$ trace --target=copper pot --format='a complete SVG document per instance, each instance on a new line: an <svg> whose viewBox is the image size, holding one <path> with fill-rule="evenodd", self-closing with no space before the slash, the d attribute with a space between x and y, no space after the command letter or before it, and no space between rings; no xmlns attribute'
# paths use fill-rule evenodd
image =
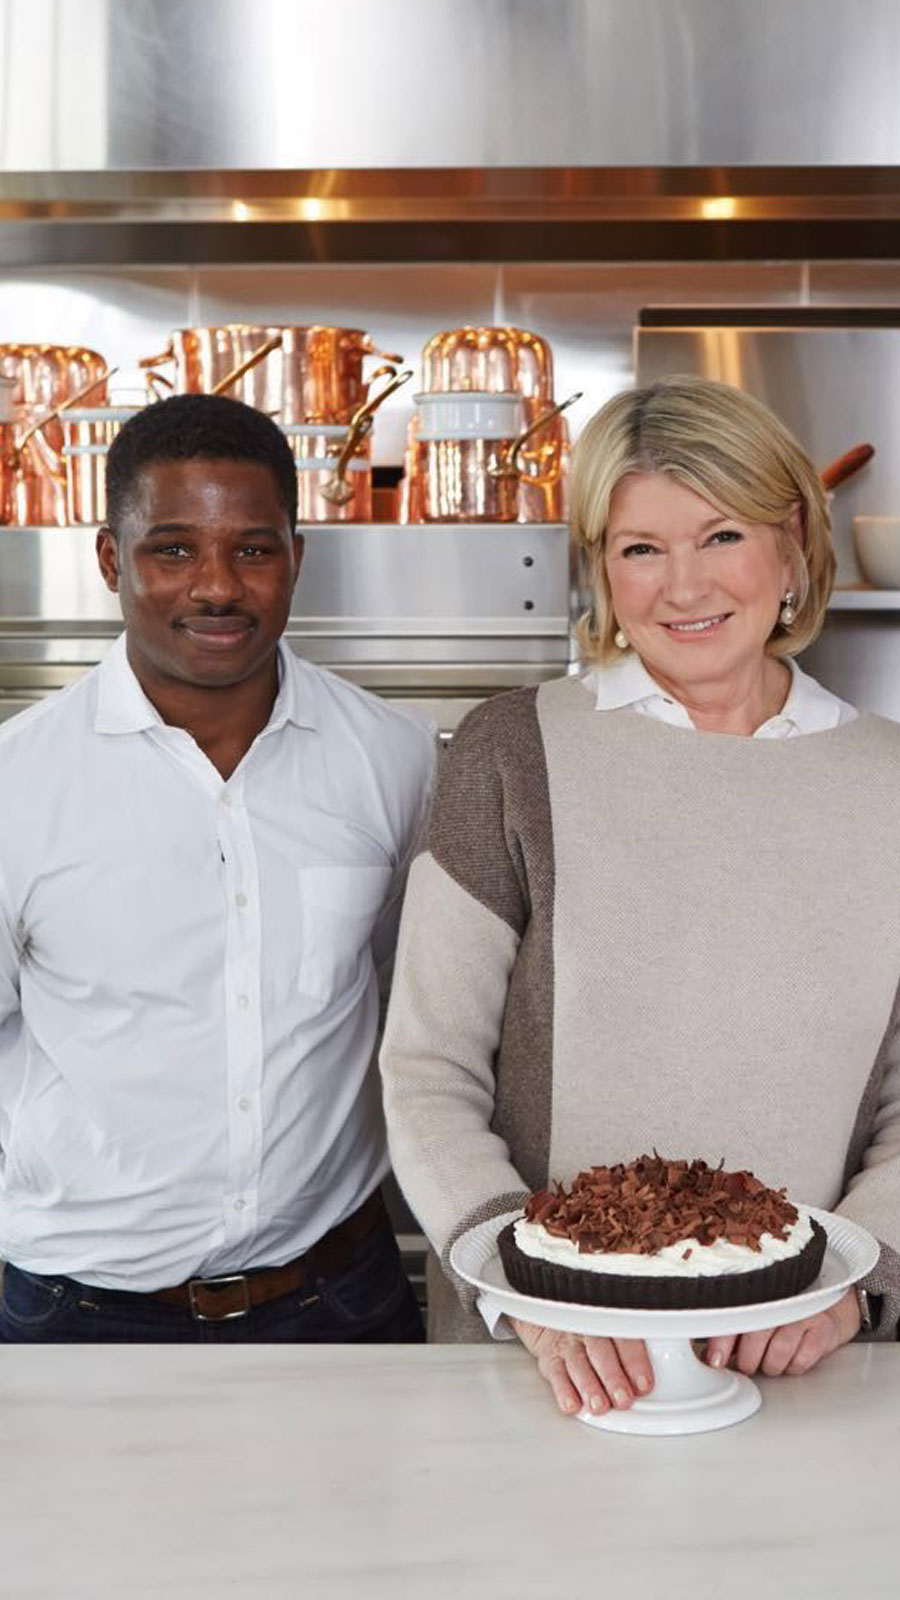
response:
<svg viewBox="0 0 900 1600"><path fill-rule="evenodd" d="M466 326L435 334L424 347L422 358L422 387L424 392L447 393L461 391L500 393L516 392L526 400L537 402L534 414L553 399L553 369L551 349L548 342L533 332L509 326Z"/></svg>
<svg viewBox="0 0 900 1600"><path fill-rule="evenodd" d="M8 526L15 521L15 483L16 477L15 412L13 402L14 379L0 375L0 526Z"/></svg>
<svg viewBox="0 0 900 1600"><path fill-rule="evenodd" d="M106 460L109 447L126 421L136 414L138 407L74 407L63 413L65 476L67 520L72 525L98 525L106 520Z"/></svg>
<svg viewBox="0 0 900 1600"><path fill-rule="evenodd" d="M518 475L501 472L523 429L524 412L521 398L516 392L436 392L417 394L415 475L420 485L420 512L424 522L515 522L518 503Z"/></svg>
<svg viewBox="0 0 900 1600"><path fill-rule="evenodd" d="M369 380L363 373L364 357L379 355L369 334L361 330L320 325L271 327L238 324L175 330L166 350L141 362L152 378L159 367L173 366L172 376L166 380L177 393L210 392L230 371L267 340L280 338L280 347L233 385L229 392L249 405L274 415L284 424L347 423L366 400ZM400 356L384 356L387 361L400 361Z"/></svg>
<svg viewBox="0 0 900 1600"><path fill-rule="evenodd" d="M0 376L12 379L12 401L19 435L24 437L45 414L55 410L74 395L83 391L94 380L102 380L108 368L102 355L85 347L38 344L0 343ZM5 468L5 476L12 472L13 521L22 526L64 525L67 517L64 484L62 424L54 416L13 456L14 466ZM104 385L100 381L93 392L102 400L106 397Z"/></svg>
<svg viewBox="0 0 900 1600"><path fill-rule="evenodd" d="M563 490L563 440L567 438L560 415L581 396L577 393L528 421L524 401L517 393L457 393L423 393L418 395L410 479L405 506L407 515L415 508L415 520L451 522L503 522L557 520ZM522 499L525 494L533 497L530 504Z"/></svg>
<svg viewBox="0 0 900 1600"><path fill-rule="evenodd" d="M397 373L392 366L382 369L387 381L357 409L346 428L323 424L288 424L284 429L292 444L298 469L298 522L371 521L373 508L371 470L369 462L370 439L375 413L386 400L413 377L412 368Z"/></svg>
<svg viewBox="0 0 900 1600"><path fill-rule="evenodd" d="M366 522L372 519L372 488L369 438L359 440L346 466L345 481L350 492L348 498L340 504L333 504L324 494L334 477L336 460L347 437L347 429L339 425L313 424L289 424L283 427L297 463L298 495L297 523Z"/></svg>

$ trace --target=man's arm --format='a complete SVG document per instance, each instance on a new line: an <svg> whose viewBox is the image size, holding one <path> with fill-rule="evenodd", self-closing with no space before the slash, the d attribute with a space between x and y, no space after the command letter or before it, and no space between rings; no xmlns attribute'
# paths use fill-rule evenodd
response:
<svg viewBox="0 0 900 1600"><path fill-rule="evenodd" d="M433 797L439 751L436 730L430 725L432 736L430 750L422 756L416 776L414 802L410 808L410 817L398 855L387 898L380 912L372 934L371 947L378 983L380 1006L380 1023L383 1028L393 975L401 913L411 863L424 846Z"/></svg>
<svg viewBox="0 0 900 1600"><path fill-rule="evenodd" d="M20 970L24 937L17 917L12 907L5 880L0 869L0 1027L20 1008Z"/></svg>

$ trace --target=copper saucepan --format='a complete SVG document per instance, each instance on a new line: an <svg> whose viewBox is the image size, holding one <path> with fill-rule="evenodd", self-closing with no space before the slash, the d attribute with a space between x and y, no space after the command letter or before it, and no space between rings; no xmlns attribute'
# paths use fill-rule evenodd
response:
<svg viewBox="0 0 900 1600"><path fill-rule="evenodd" d="M237 324L175 330L165 350L142 361L150 383L161 380L178 392L209 392L265 342L277 339L279 353L239 379L235 397L288 423L333 425L348 422L367 398L369 380L362 371L365 357L382 355L387 361L398 362L403 358L378 352L370 335L363 330L322 325L296 326L267 326ZM173 367L172 376L163 380L158 368Z"/></svg>
<svg viewBox="0 0 900 1600"><path fill-rule="evenodd" d="M424 522L515 522L520 514L520 488L527 468L522 456L525 444L553 424L581 395L577 392L559 404L546 407L536 419L526 422L523 398L515 392L431 394L418 394L415 476L419 489L419 514ZM558 454L530 481L534 484L556 484L560 470Z"/></svg>
<svg viewBox="0 0 900 1600"><path fill-rule="evenodd" d="M29 426L23 434L17 435L14 425L7 424L2 467L4 478L9 477L9 485L4 487L2 498L7 512L12 507L10 520L21 526L63 525L70 520L67 490L68 463L65 458L65 445L59 453L47 444L46 433L83 400L105 386L108 379L118 369L109 367ZM43 501L50 485L54 494L54 515L52 521L32 523L30 519Z"/></svg>
<svg viewBox="0 0 900 1600"><path fill-rule="evenodd" d="M361 442L367 438L372 428L376 410L393 394L409 381L414 375L412 369L406 369L398 374L392 366L379 369L378 375L386 375L389 381L374 396L370 393L369 397L352 418L332 475L320 488L320 495L334 507L345 506L354 492L346 480L346 475L351 464L358 455Z"/></svg>
<svg viewBox="0 0 900 1600"><path fill-rule="evenodd" d="M508 405L507 397L517 396L516 434L542 419L531 446L521 443L517 461L519 481L515 490L486 478L507 463L514 436L498 444L496 433L478 443L471 436L461 444L448 439L419 438L419 413L410 421L401 491L401 521L408 522L469 519L532 522L560 521L565 519L569 438L566 422L550 409L553 404L553 358L549 342L530 330L499 324L456 328L437 333L425 344L422 357L422 395L496 396L501 405Z"/></svg>
<svg viewBox="0 0 900 1600"><path fill-rule="evenodd" d="M63 429L56 412L62 403L95 384L93 391L101 400L106 398L102 387L108 365L102 355L86 347L17 342L0 344L0 377L12 380L11 398L15 419L15 444L7 444L8 461L4 471L4 497L9 515L9 502L12 497L12 521L17 525L40 526L64 525L67 519L62 464ZM24 432L33 432L24 450ZM35 423L41 423L40 433L32 430Z"/></svg>

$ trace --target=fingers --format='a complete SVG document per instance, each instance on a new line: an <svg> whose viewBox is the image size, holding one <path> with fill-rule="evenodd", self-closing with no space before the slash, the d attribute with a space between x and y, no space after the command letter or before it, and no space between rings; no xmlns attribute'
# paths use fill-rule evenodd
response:
<svg viewBox="0 0 900 1600"><path fill-rule="evenodd" d="M654 1379L652 1366L644 1342L640 1340L626 1340L620 1339L615 1341L615 1347L621 1364L634 1395L639 1396L648 1394L653 1388Z"/></svg>
<svg viewBox="0 0 900 1600"><path fill-rule="evenodd" d="M707 1342L704 1359L707 1364L715 1368L724 1368L731 1359L737 1342L737 1335L712 1337Z"/></svg>
<svg viewBox="0 0 900 1600"><path fill-rule="evenodd" d="M610 1409L611 1403L621 1406L630 1405L632 1396L625 1375L613 1353L612 1360L607 1359L604 1351L592 1347L610 1344L610 1341L594 1339L585 1340L571 1336L572 1349L568 1350L566 1359L569 1374L579 1396L579 1405L596 1415L602 1415Z"/></svg>
<svg viewBox="0 0 900 1600"><path fill-rule="evenodd" d="M539 1371L549 1385L560 1410L569 1416L583 1408L595 1415L602 1415L611 1408L627 1409L636 1397L648 1393L653 1385L652 1368L642 1341L614 1341L603 1338L585 1338L517 1322L514 1326L521 1340L536 1358Z"/></svg>
<svg viewBox="0 0 900 1600"><path fill-rule="evenodd" d="M838 1314L839 1306L800 1325L804 1328L802 1339L785 1370L788 1376L803 1375L848 1340Z"/></svg>
<svg viewBox="0 0 900 1600"><path fill-rule="evenodd" d="M738 1341L733 1363L737 1370L749 1376L759 1371L765 1376L774 1377L785 1375L797 1376L809 1371L843 1342L838 1321L829 1311L785 1326L744 1335Z"/></svg>
<svg viewBox="0 0 900 1600"><path fill-rule="evenodd" d="M736 1346L732 1354L732 1365L743 1374L750 1376L759 1370L771 1339L776 1330L769 1328L740 1336L736 1342Z"/></svg>

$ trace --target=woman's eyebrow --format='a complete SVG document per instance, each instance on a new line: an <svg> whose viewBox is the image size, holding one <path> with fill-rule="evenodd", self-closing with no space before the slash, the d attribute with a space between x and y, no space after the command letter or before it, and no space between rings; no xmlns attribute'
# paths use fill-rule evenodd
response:
<svg viewBox="0 0 900 1600"><path fill-rule="evenodd" d="M637 539L652 539L660 537L659 531L654 532L640 529L625 528L617 529L608 536L614 539L624 538ZM724 521L730 520L731 513L718 513L698 526L695 532L702 533ZM732 520L740 520L736 518Z"/></svg>

